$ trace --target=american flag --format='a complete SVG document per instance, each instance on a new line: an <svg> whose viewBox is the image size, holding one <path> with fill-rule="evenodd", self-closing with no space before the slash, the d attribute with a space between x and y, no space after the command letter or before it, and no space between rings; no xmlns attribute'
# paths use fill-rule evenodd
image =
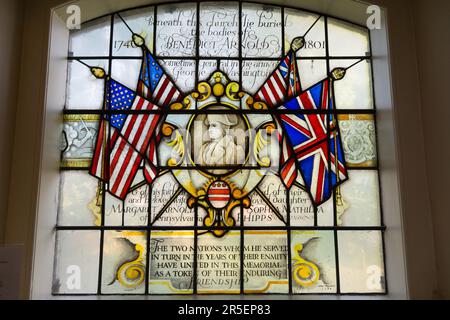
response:
<svg viewBox="0 0 450 320"><path fill-rule="evenodd" d="M285 113L280 116L287 136L291 143L304 181L313 201L316 207L327 201L331 197L333 189L348 179L348 175L338 127L334 115L313 113L303 114L299 112L298 114ZM333 110L333 101L330 90L331 81L328 78L283 105L280 109L293 111L308 110L313 111L315 110Z"/></svg>
<svg viewBox="0 0 450 320"><path fill-rule="evenodd" d="M255 96L257 100L266 102L269 107L273 108L279 106L283 102L292 98L299 94L301 89L296 60L296 55L295 51L291 49L286 56L281 62L274 72L262 86ZM280 177L287 188L291 188L298 176L294 153L285 136L281 134L280 138ZM276 124L280 127L278 123Z"/></svg>
<svg viewBox="0 0 450 320"><path fill-rule="evenodd" d="M148 148L152 136L158 124L160 118L160 114L118 113L107 115L101 120L97 141L90 172L93 175L108 182L110 193L121 199L125 199L128 192ZM105 103L108 110L113 111L137 111L158 110L159 108L155 105L119 83L111 79L106 82L107 90Z"/></svg>
<svg viewBox="0 0 450 320"><path fill-rule="evenodd" d="M172 80L167 76L160 65L155 59L146 47L143 47L143 57L139 79L136 92L140 95L152 101L163 109L168 108L170 104L179 100L182 96L180 91L176 87ZM145 161L144 171L144 175L148 183L152 183L157 175L157 168L158 164L157 155L157 146L161 138L159 133L161 128L157 128L157 132L151 141L146 151L146 156L149 161Z"/></svg>

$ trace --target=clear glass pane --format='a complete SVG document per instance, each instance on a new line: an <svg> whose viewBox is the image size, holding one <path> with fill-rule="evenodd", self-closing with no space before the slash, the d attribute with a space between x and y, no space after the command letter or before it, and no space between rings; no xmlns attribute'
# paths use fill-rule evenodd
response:
<svg viewBox="0 0 450 320"><path fill-rule="evenodd" d="M265 5L244 3L242 10L242 57L281 57L282 41L282 37L281 35L282 27L281 8Z"/></svg>
<svg viewBox="0 0 450 320"><path fill-rule="evenodd" d="M57 244L55 256L56 262L52 290L53 294L93 294L97 293L98 283L100 243L100 231L59 231L56 238Z"/></svg>
<svg viewBox="0 0 450 320"><path fill-rule="evenodd" d="M200 60L199 62L199 66L198 70L199 74L198 73L199 81L208 81L212 75L212 73L216 71L218 69L217 60Z"/></svg>
<svg viewBox="0 0 450 320"><path fill-rule="evenodd" d="M220 69L228 76L231 81L240 81L240 70L239 65L240 65L239 61L235 60L221 60L220 63Z"/></svg>
<svg viewBox="0 0 450 320"><path fill-rule="evenodd" d="M291 264L292 276L293 293L305 294L306 293L336 293L336 261L335 256L334 231L293 231L291 234L291 254L292 260Z"/></svg>
<svg viewBox="0 0 450 320"><path fill-rule="evenodd" d="M290 195L290 210L291 214L290 221L292 226L314 226L315 220L314 208L311 201L310 195L302 188L295 186L291 188ZM317 224L320 226L330 226L334 224L333 213L333 199L330 199L325 203L317 208Z"/></svg>
<svg viewBox="0 0 450 320"><path fill-rule="evenodd" d="M61 175L60 190L59 214L58 223L61 226L97 226L101 225L101 198L98 197L102 184L97 180L84 171L62 171Z"/></svg>
<svg viewBox="0 0 450 320"><path fill-rule="evenodd" d="M329 17L328 22L329 52L331 56L365 56L370 54L369 33L367 29L345 22L330 18Z"/></svg>
<svg viewBox="0 0 450 320"><path fill-rule="evenodd" d="M326 60L297 60L301 87L304 91L326 78L328 74L327 69L327 65Z"/></svg>
<svg viewBox="0 0 450 320"><path fill-rule="evenodd" d="M112 293L129 294L145 293L146 260L147 248L147 239L146 232L140 231L105 231L104 238L102 280L102 294Z"/></svg>
<svg viewBox="0 0 450 320"><path fill-rule="evenodd" d="M105 225L108 226L122 226L123 222L123 201L120 200L111 195L108 191L105 194Z"/></svg>
<svg viewBox="0 0 450 320"><path fill-rule="evenodd" d="M345 76L342 80L336 81L334 83L336 106L337 109L374 109L372 86L371 63L363 61L348 70ZM330 60L330 66L331 70L337 67L349 67L360 60Z"/></svg>
<svg viewBox="0 0 450 320"><path fill-rule="evenodd" d="M382 235L380 231L340 231L338 234L339 260L340 286L342 293L385 293L385 279L383 262Z"/></svg>
<svg viewBox="0 0 450 320"><path fill-rule="evenodd" d="M148 224L149 200L149 188L148 184L144 184L144 185L138 188L131 190L127 196L124 203L124 207L125 211L124 220L125 226L145 226Z"/></svg>
<svg viewBox="0 0 450 320"><path fill-rule="evenodd" d="M195 54L196 50L196 4L192 3L187 3L185 4L173 4L158 6L157 14L156 53L159 56L191 56Z"/></svg>
<svg viewBox="0 0 450 320"><path fill-rule="evenodd" d="M93 76L89 68L77 61L73 60L74 61L68 61L68 79L67 88L66 109L92 109L97 110L103 108L104 86L104 80L99 80ZM84 60L84 62L94 67L101 67L108 73L108 60Z"/></svg>
<svg viewBox="0 0 450 320"><path fill-rule="evenodd" d="M277 65L278 65L278 61L254 61L244 60L242 64L242 86L245 91L251 94L255 94L274 71Z"/></svg>
<svg viewBox="0 0 450 320"><path fill-rule="evenodd" d="M89 169L97 139L98 125L100 119L100 115L86 114L72 114L70 115L64 115L63 136L62 146L63 150L61 166L65 168L84 168Z"/></svg>
<svg viewBox="0 0 450 320"><path fill-rule="evenodd" d="M155 180L152 187L151 214L152 220L151 220L154 226L193 226L194 224L195 211L187 206L189 196L187 192L183 191L181 187L171 173L166 173Z"/></svg>
<svg viewBox="0 0 450 320"><path fill-rule="evenodd" d="M239 22L238 3L220 3L213 2L209 3L202 3L200 6L200 41L199 52L200 56L205 57L211 56L218 57L237 57L239 52Z"/></svg>
<svg viewBox="0 0 450 320"><path fill-rule="evenodd" d="M292 9L285 9L285 49L287 53L289 51L292 40L303 35L312 27L312 28L305 37L305 46L297 52L297 57L321 57L326 55L325 25L323 16L316 24L315 22L320 16L309 13Z"/></svg>
<svg viewBox="0 0 450 320"><path fill-rule="evenodd" d="M377 163L376 136L376 131L375 127L374 116L369 114L366 115L362 114L348 114L338 116L340 130L347 166L352 167L375 167Z"/></svg>
<svg viewBox="0 0 450 320"><path fill-rule="evenodd" d="M149 206L148 202L149 192L149 186L146 184L138 188L132 188L124 201L115 198L109 194L106 195L105 204L105 215L106 225L125 226L145 226L149 223L147 221Z"/></svg>
<svg viewBox="0 0 450 320"><path fill-rule="evenodd" d="M193 294L194 250L194 231L154 231L151 233L150 248L151 255L150 257L149 294Z"/></svg>
<svg viewBox="0 0 450 320"><path fill-rule="evenodd" d="M366 171L353 171L349 170L349 180L343 184L340 188L343 203L337 203L338 219L338 224L345 226L380 226L381 213L379 191L378 173L374 170Z"/></svg>
<svg viewBox="0 0 450 320"><path fill-rule="evenodd" d="M246 231L244 238L244 292L257 294L278 293L288 293L288 287L287 256L288 256L287 233L284 231Z"/></svg>
<svg viewBox="0 0 450 320"><path fill-rule="evenodd" d="M142 170L138 170L134 180L126 197L125 200L121 200L113 196L107 191L105 195L105 225L110 226L147 226L148 222L149 202L148 203L149 192L149 188L143 176Z"/></svg>
<svg viewBox="0 0 450 320"><path fill-rule="evenodd" d="M198 250L197 289L199 294L213 294L217 293L240 294L240 246L241 232L231 231L221 238L217 238L210 233L200 235L198 239Z"/></svg>
<svg viewBox="0 0 450 320"><path fill-rule="evenodd" d="M107 17L96 20L93 23L83 24L80 30L75 30L70 33L69 52L69 56L74 56L78 57L87 56L94 56L101 57L109 55L111 26L111 17Z"/></svg>
<svg viewBox="0 0 450 320"><path fill-rule="evenodd" d="M136 91L142 61L140 60L119 59L113 60L112 65L112 77L115 81L119 82L130 89Z"/></svg>
<svg viewBox="0 0 450 320"><path fill-rule="evenodd" d="M267 196L262 197L260 194L256 193L250 197L251 203L250 208L244 208L244 226L286 226L286 213L285 208L280 212L276 207L272 206ZM270 192L269 190L265 190L266 192Z"/></svg>
<svg viewBox="0 0 450 320"><path fill-rule="evenodd" d="M178 88L182 91L187 93L193 90L195 86L196 76L195 78L196 68L196 64L195 60L159 60L160 64L175 83Z"/></svg>
<svg viewBox="0 0 450 320"><path fill-rule="evenodd" d="M146 8L122 12L121 15L132 31L145 39L145 43L151 52L153 52L154 15L154 7ZM142 56L142 51L140 48L135 46L132 40L132 33L117 15L115 18L114 30L113 45L112 51L114 56Z"/></svg>
<svg viewBox="0 0 450 320"><path fill-rule="evenodd" d="M239 60L219 60L219 68L218 65L217 60L199 60L199 81L209 81L212 75L215 71L219 70L225 74L231 81L239 81Z"/></svg>
<svg viewBox="0 0 450 320"><path fill-rule="evenodd" d="M257 188L257 192L251 196L251 204L250 208L244 210L244 226L281 226L286 225L287 218L286 195L286 189L279 178L274 175L267 175Z"/></svg>

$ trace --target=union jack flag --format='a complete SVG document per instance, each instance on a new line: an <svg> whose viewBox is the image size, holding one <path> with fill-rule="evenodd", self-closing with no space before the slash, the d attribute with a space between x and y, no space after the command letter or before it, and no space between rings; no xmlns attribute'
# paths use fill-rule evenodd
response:
<svg viewBox="0 0 450 320"><path fill-rule="evenodd" d="M108 79L106 83L107 88L105 101L107 110L119 112L105 115L101 121L95 150L91 166L90 173L108 183L110 193L121 199L125 199L142 161L145 157L145 153L148 148L151 138L157 126L160 119L160 114L119 113L122 111L157 110L160 108L114 80Z"/></svg>
<svg viewBox="0 0 450 320"><path fill-rule="evenodd" d="M266 102L268 106L272 108L280 105L282 102L292 98L296 95L300 93L301 89L296 60L296 55L295 51L291 49L286 56L281 62L275 71L263 85L256 95L256 99ZM279 136L280 146L280 176L283 182L288 189L292 187L298 176L297 168L295 162L294 153L285 136ZM278 121L276 126L280 127Z"/></svg>
<svg viewBox="0 0 450 320"><path fill-rule="evenodd" d="M162 108L167 108L172 103L178 100L182 97L181 93L170 78L165 73L160 65L145 46L143 48L143 57L139 79L136 92L143 97L152 101ZM146 151L146 156L149 161L145 161L144 171L144 175L148 183L152 183L157 175L157 169L158 163L156 151L157 151L157 146L161 138L159 133L161 128L157 128L155 136L152 139Z"/></svg>
<svg viewBox="0 0 450 320"><path fill-rule="evenodd" d="M281 114L281 120L286 134L290 141L305 184L316 207L327 201L331 197L333 189L349 179L337 122L333 114L317 113L287 113ZM280 109L292 111L324 111L333 110L333 101L330 89L331 83L330 79L326 79L283 105Z"/></svg>

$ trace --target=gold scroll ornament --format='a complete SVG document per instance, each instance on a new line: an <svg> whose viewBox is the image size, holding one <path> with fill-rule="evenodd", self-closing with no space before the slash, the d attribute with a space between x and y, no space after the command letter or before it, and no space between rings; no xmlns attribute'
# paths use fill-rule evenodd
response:
<svg viewBox="0 0 450 320"><path fill-rule="evenodd" d="M143 282L145 278L145 267L143 261L144 252L144 248L141 244L136 244L135 247L136 252L138 252L138 256L135 260L125 263L118 269L117 274L117 278L120 284L125 287L129 289L135 289L139 287Z"/></svg>
<svg viewBox="0 0 450 320"><path fill-rule="evenodd" d="M301 257L301 253L304 247L300 242L299 244L295 245L294 249L295 253L293 269L292 272L294 281L300 286L305 287L309 287L317 283L320 277L320 271L318 267L312 262L308 261Z"/></svg>

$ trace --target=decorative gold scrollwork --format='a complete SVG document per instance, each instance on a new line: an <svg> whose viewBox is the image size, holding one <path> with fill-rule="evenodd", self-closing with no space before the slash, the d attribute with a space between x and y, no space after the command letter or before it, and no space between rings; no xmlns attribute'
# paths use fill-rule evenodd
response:
<svg viewBox="0 0 450 320"><path fill-rule="evenodd" d="M192 97L198 101L201 101L199 102L206 100L211 96L212 90L210 84L206 82L200 82L197 87L197 91L192 93Z"/></svg>
<svg viewBox="0 0 450 320"><path fill-rule="evenodd" d="M264 155L261 159L260 154L264 149L270 142L270 135L276 130L276 126L272 121L261 126L257 133L255 137L255 141L253 146L253 150L254 156L258 164L262 167L270 167L271 163L270 157Z"/></svg>
<svg viewBox="0 0 450 320"><path fill-rule="evenodd" d="M231 82L227 85L226 90L226 95L229 99L234 101L238 101L243 97L244 93L240 91L240 87L239 83L235 82Z"/></svg>
<svg viewBox="0 0 450 320"><path fill-rule="evenodd" d="M254 97L249 97L246 101L247 106L252 109L257 110L267 110L268 108L267 104L266 103L262 101L258 101L253 98Z"/></svg>
<svg viewBox="0 0 450 320"><path fill-rule="evenodd" d="M130 262L125 263L118 269L117 274L117 278L120 284L129 289L134 289L140 286L144 282L145 276L145 267L143 262L144 250L143 246L139 244L135 244L135 249L138 253L138 257L134 260Z"/></svg>
<svg viewBox="0 0 450 320"><path fill-rule="evenodd" d="M174 131L175 129L176 131L176 127L168 123L164 123L162 127L161 132L165 137L171 137Z"/></svg>
<svg viewBox="0 0 450 320"><path fill-rule="evenodd" d="M180 133L178 130L175 130L175 136L172 141L167 142L167 145L172 148L172 151L177 154L178 159L174 158L170 158L168 161L167 165L170 167L174 167L179 166L182 162L185 155L185 147L182 135Z"/></svg>
<svg viewBox="0 0 450 320"><path fill-rule="evenodd" d="M258 130L255 137L255 141L253 146L253 150L254 156L258 164L262 167L270 167L271 162L269 157L268 156L260 157L260 154L269 143L271 141L266 137L264 137L264 131L262 130Z"/></svg>
<svg viewBox="0 0 450 320"><path fill-rule="evenodd" d="M302 258L300 254L303 250L303 244L298 244L294 246L295 256L293 259L295 262L293 266L293 278L295 282L299 285L303 287L308 287L313 285L319 280L320 276L320 271L318 267L313 263Z"/></svg>
<svg viewBox="0 0 450 320"><path fill-rule="evenodd" d="M176 102L172 104L171 104L169 108L172 110L185 110L190 109L191 105L191 101L188 96L180 102Z"/></svg>

